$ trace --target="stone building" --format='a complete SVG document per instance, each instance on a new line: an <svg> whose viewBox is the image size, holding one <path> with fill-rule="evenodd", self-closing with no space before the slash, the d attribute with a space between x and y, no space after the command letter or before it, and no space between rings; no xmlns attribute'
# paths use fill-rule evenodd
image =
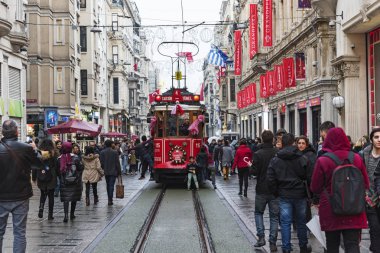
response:
<svg viewBox="0 0 380 253"><path fill-rule="evenodd" d="M0 123L6 120L11 119L15 120L18 124L20 128L19 130L20 138L24 141L27 133L26 126L26 110L25 105L27 101L26 99L25 92L29 87L27 87L27 66L26 47L28 44L28 39L26 31L25 23L24 0L15 0L13 1L2 1L0 5Z"/></svg>
<svg viewBox="0 0 380 253"><path fill-rule="evenodd" d="M273 32L273 45L269 47L263 47L263 5L265 1L257 1L241 0L234 7L234 19L236 23L244 23L249 20L250 10L250 4L257 4L258 26L258 51L251 60L249 52L249 27L240 29L242 45L241 64L242 74L235 77L240 90L242 90L254 82L256 86L257 102L239 110L240 131L243 137L258 137L264 128L275 131L281 127L296 135L307 135L313 143L319 141L319 132L318 128L321 122L328 120L338 123L338 110L333 107L333 98L338 94L337 83L337 76L332 67L331 61L336 58L335 28L329 25L330 19L312 8L298 8L298 1L289 1L275 0L266 2L272 2ZM266 98L260 97L260 76L274 69L276 65L282 65L284 58L291 58L295 66L294 73L298 70L302 70L303 74L295 82L294 87L288 88ZM295 62L296 54L302 55L304 66L297 67Z"/></svg>
<svg viewBox="0 0 380 253"><path fill-rule="evenodd" d="M338 124L342 125L355 141L360 137L370 132L373 127L380 126L380 67L380 47L378 42L380 41L380 2L375 0L354 0L344 1L340 0L332 1L323 0L319 1L312 1L313 6L321 15L330 17L330 26L336 29L336 57L332 62L336 70L339 81L339 91L345 102L342 106Z"/></svg>
<svg viewBox="0 0 380 253"><path fill-rule="evenodd" d="M80 47L78 23L78 19L80 15L80 1L43 1L35 0L27 2L26 9L26 13L30 43L28 50L28 58L29 62L28 75L28 83L26 91L27 99L27 104L28 124L34 124L44 128L53 126L63 121L67 121L69 117L75 114L76 105L79 106L80 102Z"/></svg>

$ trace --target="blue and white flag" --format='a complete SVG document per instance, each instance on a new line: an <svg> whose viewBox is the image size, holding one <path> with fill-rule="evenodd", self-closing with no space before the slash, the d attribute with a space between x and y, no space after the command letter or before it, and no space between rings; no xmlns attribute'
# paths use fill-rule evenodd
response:
<svg viewBox="0 0 380 253"><path fill-rule="evenodd" d="M228 56L219 49L215 48L212 48L209 53L208 56L208 63L212 65L224 67L226 66L226 62L228 58Z"/></svg>

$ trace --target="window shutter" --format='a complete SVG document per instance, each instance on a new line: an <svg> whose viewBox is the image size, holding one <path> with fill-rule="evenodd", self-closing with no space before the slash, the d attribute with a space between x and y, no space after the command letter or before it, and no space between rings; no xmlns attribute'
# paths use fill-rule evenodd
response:
<svg viewBox="0 0 380 253"><path fill-rule="evenodd" d="M20 70L12 67L9 67L9 98L14 99L21 100L21 87Z"/></svg>

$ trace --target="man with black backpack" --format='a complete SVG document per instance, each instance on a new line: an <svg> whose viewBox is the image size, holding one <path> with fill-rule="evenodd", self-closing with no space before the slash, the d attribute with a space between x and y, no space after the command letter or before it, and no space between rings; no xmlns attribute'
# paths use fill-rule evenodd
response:
<svg viewBox="0 0 380 253"><path fill-rule="evenodd" d="M359 155L352 152L350 144L344 131L340 128L331 128L322 146L323 155L319 157L314 168L312 179L311 188L312 192L320 195L320 202L319 211L321 230L325 232L326 236L327 252L339 252L340 240L342 234L346 253L359 253L360 249L359 245L361 232L362 229L367 228L367 221L365 211L365 190L369 188L369 181L366 169Z"/></svg>

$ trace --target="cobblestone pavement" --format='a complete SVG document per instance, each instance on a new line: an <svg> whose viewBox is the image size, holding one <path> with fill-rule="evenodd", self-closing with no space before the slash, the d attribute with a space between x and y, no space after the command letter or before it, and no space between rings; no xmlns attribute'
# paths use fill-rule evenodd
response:
<svg viewBox="0 0 380 253"><path fill-rule="evenodd" d="M114 199L114 206L107 206L107 197L105 180L98 182L99 202L96 206L93 202L92 192L91 194L91 205L87 207L84 202L85 194L82 194L82 201L77 203L76 215L76 219L67 223L63 223L63 203L61 203L59 198L55 198L54 217L53 221L47 221L47 201L45 204L44 217L41 219L37 217L38 211L40 192L36 185L33 185L34 195L30 200L30 210L28 215L27 232L27 252L32 253L41 252L45 253L52 252L56 253L63 252L82 252L94 239L113 219L146 183L149 179L141 180L137 180L139 175L134 176L123 176L123 182L125 186L125 199ZM12 253L13 234L11 222L12 218L10 215L4 240L3 253Z"/></svg>
<svg viewBox="0 0 380 253"><path fill-rule="evenodd" d="M238 195L238 178L237 174L231 176L229 180L224 181L222 177L217 176L217 186L219 192L231 206L238 215L243 222L254 235L256 235L256 230L254 218L254 210L255 190L256 180L254 179L249 180L248 197L246 198ZM368 248L370 244L369 238L369 234L368 230L364 230L362 233L361 252L369 252ZM264 214L264 219L266 238L267 244L263 248L270 253L268 240L269 236L269 213L267 208ZM311 235L309 238L309 242L311 245L314 253L323 252L323 247L319 243L315 237ZM296 232L292 231L292 236L293 252L298 252L298 241L297 237ZM281 234L279 230L279 234L277 244L278 248L282 247L281 246Z"/></svg>

